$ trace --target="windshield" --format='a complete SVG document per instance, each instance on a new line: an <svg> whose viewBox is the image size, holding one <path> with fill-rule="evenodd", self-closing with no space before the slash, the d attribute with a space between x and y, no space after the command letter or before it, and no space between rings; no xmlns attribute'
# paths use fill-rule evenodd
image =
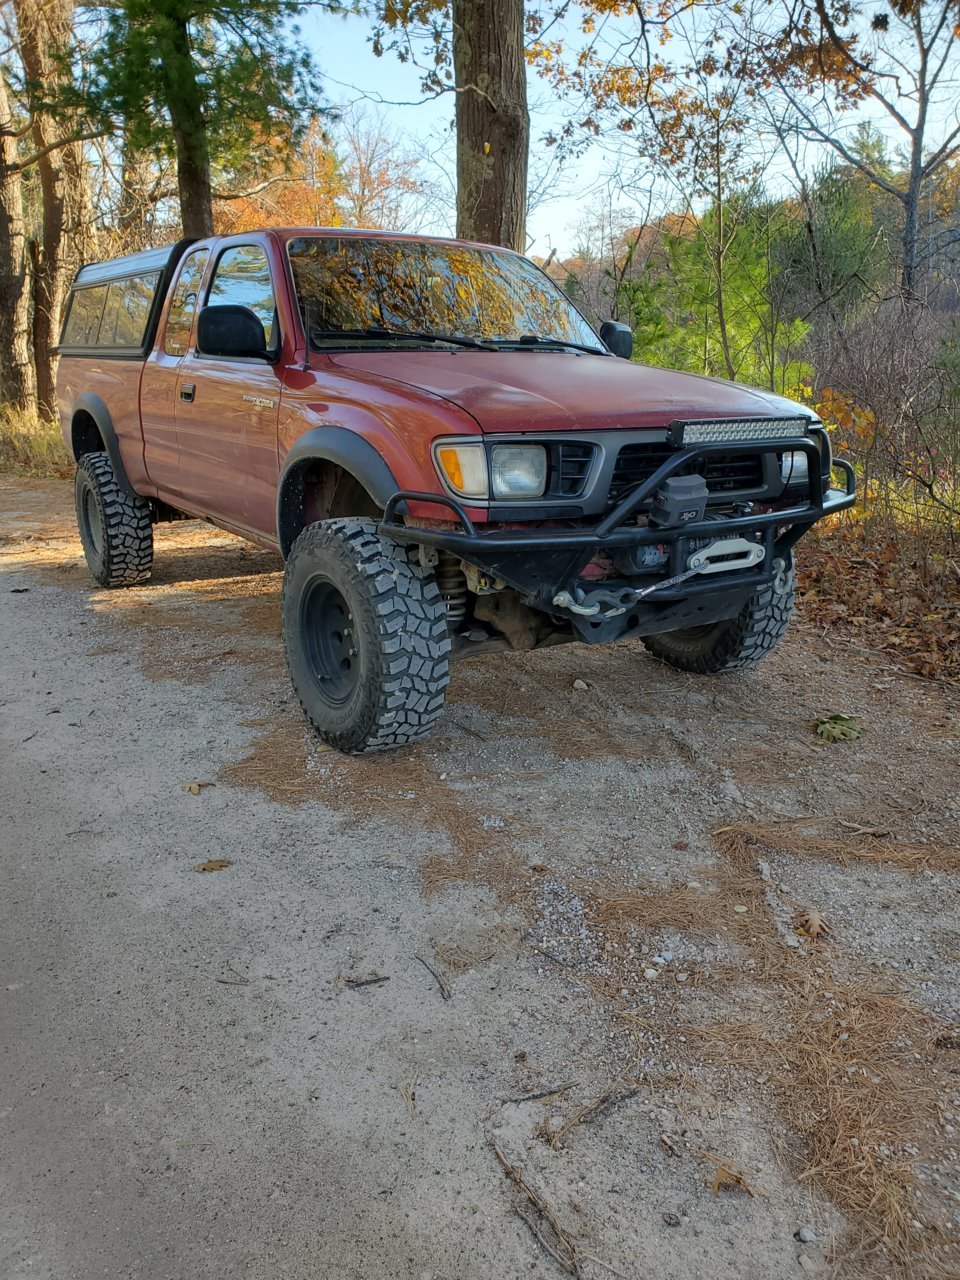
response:
<svg viewBox="0 0 960 1280"><path fill-rule="evenodd" d="M299 304L311 345L327 347L365 336L389 345L392 334L444 335L507 343L536 337L583 345L602 353L605 349L590 327L552 282L529 261L504 251L413 241L324 237L304 237L290 241L288 249ZM370 329L391 330L391 334L365 334Z"/></svg>

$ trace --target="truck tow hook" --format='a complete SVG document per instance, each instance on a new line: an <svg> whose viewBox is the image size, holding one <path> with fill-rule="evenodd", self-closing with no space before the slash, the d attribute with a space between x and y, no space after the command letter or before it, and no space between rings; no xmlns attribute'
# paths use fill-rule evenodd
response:
<svg viewBox="0 0 960 1280"><path fill-rule="evenodd" d="M685 571L641 589L626 589L616 592L598 589L588 594L575 586L573 594L565 590L556 594L551 601L554 605L582 616L612 618L622 614L639 601L657 592L672 588L697 575L734 571L752 567L764 559L765 551L762 545L738 537L717 541L689 556Z"/></svg>
<svg viewBox="0 0 960 1280"><path fill-rule="evenodd" d="M574 595L567 591L561 591L553 597L552 604L582 616L612 618L622 614L639 601L657 591L675 586L691 578L703 570L698 565L675 576L641 589L625 589L615 593L601 589L586 594L579 588L574 588ZM604 610L603 605L611 606Z"/></svg>

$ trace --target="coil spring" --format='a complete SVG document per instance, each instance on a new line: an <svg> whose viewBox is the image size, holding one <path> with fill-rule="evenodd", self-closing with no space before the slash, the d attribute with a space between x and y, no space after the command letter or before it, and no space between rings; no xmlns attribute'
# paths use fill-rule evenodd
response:
<svg viewBox="0 0 960 1280"><path fill-rule="evenodd" d="M465 619L467 602L467 586L466 579L459 560L453 553L440 549L438 562L435 572L437 583L446 608L449 627L454 627Z"/></svg>

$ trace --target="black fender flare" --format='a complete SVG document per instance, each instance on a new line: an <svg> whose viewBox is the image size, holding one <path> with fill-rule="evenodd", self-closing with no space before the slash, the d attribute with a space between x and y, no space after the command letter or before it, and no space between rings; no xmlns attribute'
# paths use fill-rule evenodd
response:
<svg viewBox="0 0 960 1280"><path fill-rule="evenodd" d="M279 481L277 497L277 529L281 552L285 559L299 531L298 520L302 513L303 486L297 479L311 462L327 462L335 464L353 477L364 488L379 507L385 508L388 501L400 488L388 465L376 448L365 438L344 427L325 425L310 429L295 442L285 456Z"/></svg>
<svg viewBox="0 0 960 1280"><path fill-rule="evenodd" d="M109 410L101 398L90 392L83 392L74 401L71 417L71 447L76 461L80 461L73 435L73 423L78 413L83 412L87 414L94 420L104 444L104 448L112 464L119 486L132 496L137 496L127 476L121 455L119 443Z"/></svg>

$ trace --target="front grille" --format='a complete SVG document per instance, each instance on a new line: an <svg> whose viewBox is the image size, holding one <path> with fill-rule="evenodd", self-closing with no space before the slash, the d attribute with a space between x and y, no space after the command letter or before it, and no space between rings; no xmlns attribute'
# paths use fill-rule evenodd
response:
<svg viewBox="0 0 960 1280"><path fill-rule="evenodd" d="M709 491L713 494L759 489L764 485L762 453L738 453L729 455L717 454L690 462L674 474L681 475L699 474L704 477ZM665 442L626 444L618 454L608 495L610 503L616 503L653 475L676 452Z"/></svg>
<svg viewBox="0 0 960 1280"><path fill-rule="evenodd" d="M593 460L595 449L593 445L579 442L555 442L550 449L548 492L551 496L564 497L577 497L583 492Z"/></svg>

